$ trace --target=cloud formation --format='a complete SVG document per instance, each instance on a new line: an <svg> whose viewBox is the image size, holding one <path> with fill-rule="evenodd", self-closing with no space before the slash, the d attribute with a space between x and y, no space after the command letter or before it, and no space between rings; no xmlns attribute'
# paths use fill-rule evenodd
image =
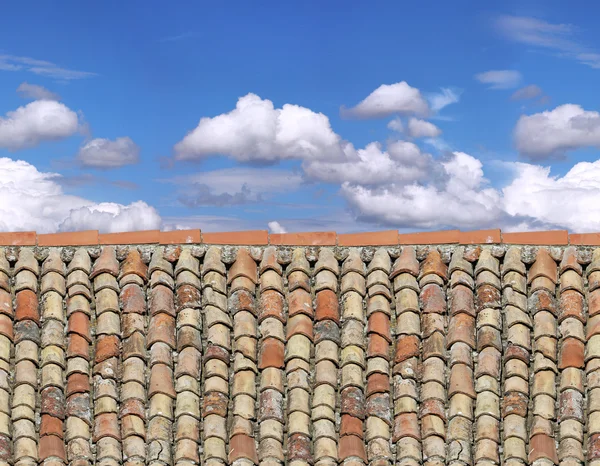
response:
<svg viewBox="0 0 600 466"><path fill-rule="evenodd" d="M448 160L440 163L441 177L426 180L422 182L400 183L393 182L383 186L372 187L346 182L342 184L342 193L353 209L359 220L376 222L380 224L414 228L438 228L458 225L462 228L478 227L482 225L493 224L503 214L499 206L500 196L495 189L486 187L487 182L484 177L481 162L468 154L455 152Z"/></svg>
<svg viewBox="0 0 600 466"><path fill-rule="evenodd" d="M577 40L575 36L576 28L570 24L554 24L537 18L503 15L495 19L495 25L499 32L508 40L519 43L552 51L559 57L569 58L595 69L600 68L600 53L594 49L588 47Z"/></svg>
<svg viewBox="0 0 600 466"><path fill-rule="evenodd" d="M215 155L225 155L244 162L252 161L271 162L283 159L340 158L343 154L343 145L339 136L333 132L329 120L325 115L297 105L286 104L280 109L276 109L270 100L264 100L254 94L248 94L238 100L235 109L230 112L213 117L202 118L197 127L186 135L174 148L176 160L196 160Z"/></svg>
<svg viewBox="0 0 600 466"><path fill-rule="evenodd" d="M279 169L240 167L200 172L190 175L175 177L164 181L180 186L186 186L178 194L179 201L188 207L240 205L265 201L277 193L283 193L295 190L299 187L303 180L301 175L287 170Z"/></svg>
<svg viewBox="0 0 600 466"><path fill-rule="evenodd" d="M283 233L287 233L287 231L279 222L275 221L272 221L268 222L268 227L271 233L279 234Z"/></svg>
<svg viewBox="0 0 600 466"><path fill-rule="evenodd" d="M394 182L410 182L421 179L430 171L431 155L422 152L418 146L410 142L401 141L389 142L384 152L380 143L374 142L369 144L363 149L348 149L345 160L335 161L306 161L303 165L304 171L309 178L320 181L336 184L341 184L345 182L356 183L367 185L379 185Z"/></svg>
<svg viewBox="0 0 600 466"><path fill-rule="evenodd" d="M509 215L521 217L524 222L531 224L540 224L569 229L570 231L583 232L600 231L600 204L598 200L600 196L600 159L593 162L581 162L576 164L562 177L551 176L551 167L519 163L515 165L516 176L510 184L503 189L504 207Z"/></svg>
<svg viewBox="0 0 600 466"><path fill-rule="evenodd" d="M515 91L511 96L511 100L515 101L522 100L528 100L536 98L542 96L543 92L539 86L535 85L529 85Z"/></svg>
<svg viewBox="0 0 600 466"><path fill-rule="evenodd" d="M382 118L396 114L426 116L429 112L429 106L418 88L411 87L405 80L397 83L389 85L384 84L380 86L355 106L348 109L344 107L340 108L342 117L349 117L369 119L372 118Z"/></svg>
<svg viewBox="0 0 600 466"><path fill-rule="evenodd" d="M5 117L0 117L0 147L13 151L37 146L40 142L58 140L66 138L74 134L78 131L80 125L78 114L60 102L47 100L36 100L13 111L8 112Z"/></svg>
<svg viewBox="0 0 600 466"><path fill-rule="evenodd" d="M5 71L27 71L34 74L62 80L74 80L97 76L96 73L74 70L62 67L54 63L48 61L35 59L30 57L17 56L11 55L4 55L0 54L0 70Z"/></svg>
<svg viewBox="0 0 600 466"><path fill-rule="evenodd" d="M480 73L475 75L475 79L484 84L487 84L489 89L499 90L502 89L510 89L518 86L522 79L521 73L515 70L492 70Z"/></svg>
<svg viewBox="0 0 600 466"><path fill-rule="evenodd" d="M59 101L61 96L49 90L42 86L24 82L19 85L17 92L22 98L34 100L50 100Z"/></svg>
<svg viewBox="0 0 600 466"><path fill-rule="evenodd" d="M0 231L20 231L33 230L43 233L92 229L97 229L103 232L113 232L160 228L161 218L156 210L144 202L139 201L126 205L114 203L97 203L81 197L66 194L59 183L60 175L55 173L41 172L34 166L24 161L7 158L0 158L0 172L4 173L0 180Z"/></svg>
<svg viewBox="0 0 600 466"><path fill-rule="evenodd" d="M94 139L84 144L79 150L76 157L77 161L83 166L104 169L112 169L124 166L138 163L140 150L138 146L128 137L120 137L114 140L99 138Z"/></svg>
<svg viewBox="0 0 600 466"><path fill-rule="evenodd" d="M428 94L427 97L432 112L436 113L440 111L447 106L459 102L461 94L449 88L442 88L441 92Z"/></svg>
<svg viewBox="0 0 600 466"><path fill-rule="evenodd" d="M600 113L593 111L586 111L581 106L572 104L564 104L552 110L530 115L524 115L519 118L514 130L514 137L516 148L523 154L533 159L541 160L551 157L563 156L566 152L585 147L600 147Z"/></svg>
<svg viewBox="0 0 600 466"><path fill-rule="evenodd" d="M410 118L408 122L406 134L413 138L435 138L441 135L442 131L435 125L427 121L415 118Z"/></svg>

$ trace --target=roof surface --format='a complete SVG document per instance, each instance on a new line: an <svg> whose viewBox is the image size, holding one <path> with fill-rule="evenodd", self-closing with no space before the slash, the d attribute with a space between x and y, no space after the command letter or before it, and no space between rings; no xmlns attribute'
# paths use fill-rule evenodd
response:
<svg viewBox="0 0 600 466"><path fill-rule="evenodd" d="M577 246L449 245L370 247L318 247L179 245L128 245L124 246L0 247L0 462L86 465L91 464L286 464L295 465L372 464L376 465L541 463L573 464L600 458L600 249Z"/></svg>

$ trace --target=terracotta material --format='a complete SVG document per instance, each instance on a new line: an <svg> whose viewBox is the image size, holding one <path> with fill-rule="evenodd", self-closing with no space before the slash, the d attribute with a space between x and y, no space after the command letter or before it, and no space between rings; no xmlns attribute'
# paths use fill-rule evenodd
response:
<svg viewBox="0 0 600 466"><path fill-rule="evenodd" d="M97 245L99 242L99 234L97 230L90 230L86 231L61 233L45 234L37 234L37 242L38 246L74 246Z"/></svg>
<svg viewBox="0 0 600 466"><path fill-rule="evenodd" d="M316 296L316 305L315 318L317 321L329 319L338 322L340 317L339 312L339 305L337 296L332 290L325 290L317 292Z"/></svg>
<svg viewBox="0 0 600 466"><path fill-rule="evenodd" d="M539 434L540 435L535 435L530 439L529 458L529 462L533 462L539 459L547 459L551 461L555 464L559 464L555 441L553 438L547 435Z"/></svg>
<svg viewBox="0 0 600 466"><path fill-rule="evenodd" d="M40 460L44 460L51 457L56 457L66 462L65 446L62 439L54 435L48 435L40 437L39 444L39 456Z"/></svg>
<svg viewBox="0 0 600 466"><path fill-rule="evenodd" d="M502 239L503 243L510 244L535 245L567 245L569 242L568 232L565 230L554 230L552 231L520 232L509 233L503 232L502 235Z"/></svg>
<svg viewBox="0 0 600 466"><path fill-rule="evenodd" d="M202 239L205 244L220 244L243 245L268 245L268 232L265 230L254 230L252 231L233 232L211 233L202 233Z"/></svg>
<svg viewBox="0 0 600 466"><path fill-rule="evenodd" d="M593 233L575 234L571 233L573 234L569 234L569 243L573 245L579 245L600 246L600 233Z"/></svg>
<svg viewBox="0 0 600 466"><path fill-rule="evenodd" d="M201 242L201 231L198 229L193 229L189 230L174 230L166 232L161 231L159 234L159 243L164 245L169 244L195 244Z"/></svg>
<svg viewBox="0 0 600 466"><path fill-rule="evenodd" d="M416 257L416 251L414 247L410 246L403 247L400 255L393 265L391 274L390 275L390 279L392 279L398 275L402 273L409 273L414 276L417 276L419 272L419 263Z"/></svg>
<svg viewBox="0 0 600 466"><path fill-rule="evenodd" d="M280 368L284 367L284 354L285 350L283 342L275 338L267 338L262 342L258 368L263 369L269 367L273 367Z"/></svg>
<svg viewBox="0 0 600 466"><path fill-rule="evenodd" d="M366 464L367 459L364 442L359 436L352 435L341 436L339 442L339 456L341 460L351 457L360 457Z"/></svg>
<svg viewBox="0 0 600 466"><path fill-rule="evenodd" d="M355 435L361 438L363 437L363 421L356 417L349 415L345 414L341 416L340 431L340 436L347 435Z"/></svg>
<svg viewBox="0 0 600 466"><path fill-rule="evenodd" d="M16 297L15 320L18 321L27 319L39 323L40 317L38 299L37 295L32 290L22 290L17 293Z"/></svg>
<svg viewBox="0 0 600 466"><path fill-rule="evenodd" d="M366 246L368 245L373 246L396 245L398 244L398 232L395 230L384 231L363 233L339 234L338 237L338 246Z"/></svg>
<svg viewBox="0 0 600 466"><path fill-rule="evenodd" d="M12 232L0 233L0 246L36 246L37 236L35 231L27 231L25 232Z"/></svg>
<svg viewBox="0 0 600 466"><path fill-rule="evenodd" d="M116 245L139 244L158 244L160 241L160 230L147 230L145 231L128 232L118 233L107 233L99 234L99 244L104 245Z"/></svg>
<svg viewBox="0 0 600 466"><path fill-rule="evenodd" d="M399 235L399 244L415 245L426 244L454 244L459 243L461 231L457 230L449 230L445 231L426 232L414 233L405 233Z"/></svg>
<svg viewBox="0 0 600 466"><path fill-rule="evenodd" d="M258 465L258 457L255 442L253 438L247 435L235 435L230 439L229 458L229 462L232 463L237 460L244 458L249 460Z"/></svg>
<svg viewBox="0 0 600 466"><path fill-rule="evenodd" d="M459 244L488 244L501 243L501 233L500 229L491 229L489 230L463 231L459 232Z"/></svg>
<svg viewBox="0 0 600 466"><path fill-rule="evenodd" d="M269 236L269 243L273 245L310 246L336 246L337 234L333 231L329 231L327 232L312 232L290 233L276 234L272 232Z"/></svg>
<svg viewBox="0 0 600 466"><path fill-rule="evenodd" d="M563 369L569 367L584 368L584 343L578 339L574 338L565 338L562 344L558 369Z"/></svg>

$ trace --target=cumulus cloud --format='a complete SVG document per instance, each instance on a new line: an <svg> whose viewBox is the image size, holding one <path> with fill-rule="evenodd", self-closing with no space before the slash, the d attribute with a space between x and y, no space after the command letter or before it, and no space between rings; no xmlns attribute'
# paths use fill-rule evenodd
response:
<svg viewBox="0 0 600 466"><path fill-rule="evenodd" d="M397 117L393 119L387 124L387 128L393 131L395 131L401 133L404 131L404 124L403 124L401 119Z"/></svg>
<svg viewBox="0 0 600 466"><path fill-rule="evenodd" d="M483 175L482 165L479 160L465 153L455 152L448 160L440 163L442 178L422 183L391 183L385 186L371 188L363 185L346 182L342 185L342 193L356 213L359 220L372 221L399 227L434 228L459 225L462 229L495 223L502 214L500 206L500 194L494 189L487 186L487 182Z"/></svg>
<svg viewBox="0 0 600 466"><path fill-rule="evenodd" d="M528 100L536 98L541 96L543 92L539 86L535 85L529 85L519 89L512 94L511 99L512 101L521 100Z"/></svg>
<svg viewBox="0 0 600 466"><path fill-rule="evenodd" d="M69 214L60 224L59 229L62 231L72 231L89 229L93 229L108 232L116 232L159 229L161 224L161 217L155 209L142 201L138 201L127 205L107 202L88 205L72 209Z"/></svg>
<svg viewBox="0 0 600 466"><path fill-rule="evenodd" d="M264 201L276 193L282 193L292 191L298 188L303 181L301 174L281 169L239 167L207 171L184 176L175 177L164 181L186 188L179 193L179 201L189 207L196 207L206 205L220 206L233 205L239 205Z"/></svg>
<svg viewBox="0 0 600 466"><path fill-rule="evenodd" d="M503 189L504 202L505 208L508 214L521 217L526 224L535 222L579 232L600 231L600 204L598 200L600 196L600 160L593 162L581 162L574 165L563 177L551 176L549 167L520 163L515 165L516 176L510 184Z"/></svg>
<svg viewBox="0 0 600 466"><path fill-rule="evenodd" d="M300 159L337 158L343 156L343 143L338 135L332 130L329 120L325 115L297 105L286 104L280 109L276 109L271 101L261 98L254 94L248 94L238 100L236 108L230 112L212 118L206 117L201 119L197 127L186 135L174 148L175 158L179 160L189 160L200 159L213 155L225 155L241 161L264 161L271 162L283 159Z"/></svg>
<svg viewBox="0 0 600 466"><path fill-rule="evenodd" d="M484 84L488 84L490 89L510 89L518 86L521 81L522 77L520 72L513 70L492 70L484 72L475 75L475 79Z"/></svg>
<svg viewBox="0 0 600 466"><path fill-rule="evenodd" d="M8 113L4 117L0 117L0 148L4 148L12 151L36 146L42 142L63 139L75 134L79 128L79 119L77 113L61 103L48 100L37 100Z"/></svg>
<svg viewBox="0 0 600 466"><path fill-rule="evenodd" d="M411 87L407 82L403 81L389 85L381 85L354 107L347 109L343 106L341 109L342 116L360 118L381 118L396 114L414 114L423 116L429 114L429 107L426 100L423 97L419 89Z"/></svg>
<svg viewBox="0 0 600 466"><path fill-rule="evenodd" d="M17 89L17 93L22 97L27 99L36 100L52 100L56 101L60 100L60 96L42 86L26 83L28 82L22 82Z"/></svg>
<svg viewBox="0 0 600 466"><path fill-rule="evenodd" d="M346 159L338 162L322 161L312 161L303 163L303 169L309 178L330 183L340 184L346 182L368 185L379 185L394 182L412 182L423 178L431 171L431 156L421 151L419 147L410 142L400 141L388 143L386 151L382 150L381 144L375 142L369 144L363 149L356 149L347 150Z"/></svg>
<svg viewBox="0 0 600 466"><path fill-rule="evenodd" d="M541 159L564 155L565 152L585 147L600 147L600 113L593 111L586 111L580 105L566 104L557 107L553 110L520 117L514 130L514 138L517 149L523 154L533 159Z"/></svg>
<svg viewBox="0 0 600 466"><path fill-rule="evenodd" d="M415 118L410 118L408 124L407 129L407 133L410 137L417 138L435 138L439 136L442 132L438 127L431 123L427 121Z"/></svg>
<svg viewBox="0 0 600 466"><path fill-rule="evenodd" d="M59 181L60 175L54 173L42 172L28 162L7 158L0 158L0 171L4 175L0 179L0 231L16 231L33 230L43 233L74 230L97 229L106 232L160 228L161 218L155 209L143 202L137 202L127 205L112 203L97 203L81 197L65 194Z"/></svg>
<svg viewBox="0 0 600 466"><path fill-rule="evenodd" d="M287 233L287 231L279 222L275 221L270 221L272 222L268 222L268 227L271 233L279 234L282 233Z"/></svg>
<svg viewBox="0 0 600 466"><path fill-rule="evenodd" d="M139 160L140 148L128 137L120 137L114 140L99 138L94 139L86 143L80 148L76 157L80 164L87 167L107 169L117 168L127 165L136 164Z"/></svg>

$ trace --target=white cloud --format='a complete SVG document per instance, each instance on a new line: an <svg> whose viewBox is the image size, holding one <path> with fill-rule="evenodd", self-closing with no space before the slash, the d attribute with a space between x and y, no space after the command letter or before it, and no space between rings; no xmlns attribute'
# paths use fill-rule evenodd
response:
<svg viewBox="0 0 600 466"><path fill-rule="evenodd" d="M35 59L28 57L9 55L0 55L0 70L7 71L27 71L35 74L62 80L73 80L96 76L96 73L75 70L64 68L58 65L48 61Z"/></svg>
<svg viewBox="0 0 600 466"><path fill-rule="evenodd" d="M475 79L484 84L488 84L490 89L510 89L518 86L521 81L522 77L520 72L513 70L492 70L484 72L475 75Z"/></svg>
<svg viewBox="0 0 600 466"><path fill-rule="evenodd" d="M412 183L408 184L392 183L382 187L370 188L363 185L346 182L342 186L342 192L360 220L368 220L399 227L426 228L438 228L446 226L458 226L465 228L477 227L495 223L502 214L500 206L500 195L495 189L487 187L480 161L465 153L455 152L450 159L440 164L444 178L430 180L425 183Z"/></svg>
<svg viewBox="0 0 600 466"><path fill-rule="evenodd" d="M177 186L185 186L179 193L179 200L184 204L190 207L197 207L203 205L237 205L260 202L265 200L276 193L284 193L296 190L303 181L301 174L281 169L241 167L234 167L225 169L206 171L164 180Z"/></svg>
<svg viewBox="0 0 600 466"><path fill-rule="evenodd" d="M299 159L338 158L343 155L343 143L338 135L333 132L327 116L296 105L286 104L280 109L275 109L273 103L254 94L248 94L238 100L236 108L230 112L211 118L206 117L201 119L197 127L186 135L183 140L176 144L174 149L176 159L183 160L201 159L213 155L226 155L241 161L275 161L283 159Z"/></svg>
<svg viewBox="0 0 600 466"><path fill-rule="evenodd" d="M342 107L341 112L342 116L361 118L381 118L396 114L406 114L427 115L429 112L429 106L419 90L402 81L391 85L381 85L358 104L356 106L349 109Z"/></svg>
<svg viewBox="0 0 600 466"><path fill-rule="evenodd" d="M120 137L114 140L99 138L94 139L84 144L79 150L77 156L77 160L84 166L97 168L110 169L138 163L140 148L128 137Z"/></svg>
<svg viewBox="0 0 600 466"><path fill-rule="evenodd" d="M577 232L600 231L600 169L600 160L593 162L581 162L576 164L562 177L550 176L550 167L527 164L515 164L516 175L512 183L503 189L505 209L509 215L522 217L526 223L541 223L556 227L564 228Z"/></svg>
<svg viewBox="0 0 600 466"><path fill-rule="evenodd" d="M67 138L77 132L79 128L78 114L61 103L47 100L37 100L8 113L4 117L0 117L0 148L5 148L11 150L16 150L33 147L44 141L49 141Z"/></svg>
<svg viewBox="0 0 600 466"><path fill-rule="evenodd" d="M536 18L501 15L496 20L496 26L500 33L509 40L520 43L553 51L557 56L569 58L596 69L600 68L600 53L582 44L574 37L577 28L569 24L554 24Z"/></svg>
<svg viewBox="0 0 600 466"><path fill-rule="evenodd" d="M447 106L459 102L460 98L460 94L449 88L442 88L440 93L433 93L426 96L428 100L432 111L436 113L440 111Z"/></svg>
<svg viewBox="0 0 600 466"><path fill-rule="evenodd" d="M535 85L528 85L514 92L511 97L511 100L527 100L536 98L542 95L543 91L539 86Z"/></svg>
<svg viewBox="0 0 600 466"><path fill-rule="evenodd" d="M111 203L97 203L81 197L66 194L59 183L60 175L54 173L42 172L28 162L6 158L0 158L0 171L3 175L0 179L0 231L16 231L33 230L43 233L74 230L97 229L106 232L159 228L161 222L160 217L154 208L143 202L137 202L127 205Z"/></svg>
<svg viewBox="0 0 600 466"><path fill-rule="evenodd" d="M567 151L585 147L600 147L600 113L593 111L586 111L580 105L566 104L557 107L550 111L546 111L528 116L524 115L519 118L514 131L514 137L517 150L533 159L541 159L553 156L563 155Z"/></svg>
<svg viewBox="0 0 600 466"><path fill-rule="evenodd" d="M441 134L442 132L438 127L431 123L427 121L415 118L410 118L408 124L407 129L407 133L410 137L417 138L435 138Z"/></svg>
<svg viewBox="0 0 600 466"><path fill-rule="evenodd" d="M68 216L61 223L59 227L60 231L72 231L90 229L94 229L109 232L133 231L159 229L161 224L161 217L155 209L142 201L139 201L126 205L108 202L88 205L70 211Z"/></svg>
<svg viewBox="0 0 600 466"><path fill-rule="evenodd" d="M279 234L282 233L287 233L287 231L279 222L275 221L272 221L268 222L268 227L271 233Z"/></svg>
<svg viewBox="0 0 600 466"><path fill-rule="evenodd" d="M17 93L22 97L27 99L38 100L52 100L56 101L60 100L60 96L58 94L54 93L42 86L26 83L28 82L22 82L17 89Z"/></svg>
<svg viewBox="0 0 600 466"><path fill-rule="evenodd" d="M404 126L400 118L396 117L387 124L387 128L393 131L395 131L401 133L404 131Z"/></svg>
<svg viewBox="0 0 600 466"><path fill-rule="evenodd" d="M303 169L309 178L330 183L340 184L344 182L356 183L366 185L379 185L394 182L411 182L422 179L431 171L431 155L421 152L418 146L410 142L396 141L388 144L386 152L382 150L381 143L370 143L363 149L356 149L347 150L347 159L338 162L320 161L311 161L303 163Z"/></svg>

